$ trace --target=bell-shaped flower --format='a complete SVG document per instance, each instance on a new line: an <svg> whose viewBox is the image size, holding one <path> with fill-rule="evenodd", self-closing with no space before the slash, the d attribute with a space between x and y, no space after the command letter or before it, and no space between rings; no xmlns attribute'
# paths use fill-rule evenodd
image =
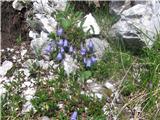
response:
<svg viewBox="0 0 160 120"><path fill-rule="evenodd" d="M62 53L64 53L64 48L62 46L60 49L61 54Z"/></svg>
<svg viewBox="0 0 160 120"><path fill-rule="evenodd" d="M80 50L81 55L84 55L82 56L86 55L87 50L85 48L81 48L81 52Z"/></svg>
<svg viewBox="0 0 160 120"><path fill-rule="evenodd" d="M88 58L87 60L86 67L91 67L92 62L91 59Z"/></svg>
<svg viewBox="0 0 160 120"><path fill-rule="evenodd" d="M68 42L65 38L63 46L66 47L68 47Z"/></svg>
<svg viewBox="0 0 160 120"><path fill-rule="evenodd" d="M90 40L88 44L88 49L89 47L90 52L93 52L94 45L92 41Z"/></svg>
<svg viewBox="0 0 160 120"><path fill-rule="evenodd" d="M84 65L86 65L87 61L87 60L84 56L83 61Z"/></svg>
<svg viewBox="0 0 160 120"><path fill-rule="evenodd" d="M63 46L64 44L64 42L61 38L58 43L59 46Z"/></svg>
<svg viewBox="0 0 160 120"><path fill-rule="evenodd" d="M96 57L92 56L91 59L92 64L96 63L97 60Z"/></svg>
<svg viewBox="0 0 160 120"><path fill-rule="evenodd" d="M51 52L52 48L51 44L48 44L48 45L45 49L46 52L49 53Z"/></svg>
<svg viewBox="0 0 160 120"><path fill-rule="evenodd" d="M77 115L78 113L76 111L72 113L70 120L77 120Z"/></svg>
<svg viewBox="0 0 160 120"><path fill-rule="evenodd" d="M56 33L58 36L62 36L63 32L63 30L64 29L60 28L56 31Z"/></svg>
<svg viewBox="0 0 160 120"><path fill-rule="evenodd" d="M63 53L59 52L56 58L56 60L61 61L63 58L62 54Z"/></svg>
<svg viewBox="0 0 160 120"><path fill-rule="evenodd" d="M72 53L74 51L73 46L70 46L69 48L69 52Z"/></svg>

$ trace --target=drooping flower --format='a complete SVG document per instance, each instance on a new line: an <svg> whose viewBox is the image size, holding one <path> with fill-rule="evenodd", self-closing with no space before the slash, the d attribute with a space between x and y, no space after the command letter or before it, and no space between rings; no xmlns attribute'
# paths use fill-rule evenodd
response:
<svg viewBox="0 0 160 120"><path fill-rule="evenodd" d="M90 39L88 46L88 47L91 53L92 52L93 52L94 45L92 41Z"/></svg>
<svg viewBox="0 0 160 120"><path fill-rule="evenodd" d="M92 64L96 63L97 60L96 57L92 56L91 59Z"/></svg>
<svg viewBox="0 0 160 120"><path fill-rule="evenodd" d="M63 46L66 47L68 47L68 42L65 38Z"/></svg>
<svg viewBox="0 0 160 120"><path fill-rule="evenodd" d="M48 44L48 45L45 49L46 52L49 53L51 52L52 48L51 44Z"/></svg>
<svg viewBox="0 0 160 120"><path fill-rule="evenodd" d="M70 120L77 120L77 115L78 113L76 111L72 113Z"/></svg>
<svg viewBox="0 0 160 120"><path fill-rule="evenodd" d="M61 61L63 58L62 54L63 53L59 52L56 58L56 60Z"/></svg>
<svg viewBox="0 0 160 120"><path fill-rule="evenodd" d="M83 61L84 65L86 65L87 61L87 60L84 56Z"/></svg>
<svg viewBox="0 0 160 120"><path fill-rule="evenodd" d="M60 49L61 54L62 53L64 52L64 48L62 46Z"/></svg>
<svg viewBox="0 0 160 120"><path fill-rule="evenodd" d="M81 52L80 50L81 55L85 55L87 51L85 48L81 48Z"/></svg>
<svg viewBox="0 0 160 120"><path fill-rule="evenodd" d="M63 30L64 29L60 28L56 31L56 33L58 36L62 36L63 32Z"/></svg>
<svg viewBox="0 0 160 120"><path fill-rule="evenodd" d="M86 67L91 67L92 62L91 59L88 58L87 60Z"/></svg>
<svg viewBox="0 0 160 120"><path fill-rule="evenodd" d="M64 42L61 38L58 43L59 46L63 46L64 44Z"/></svg>
<svg viewBox="0 0 160 120"><path fill-rule="evenodd" d="M73 46L70 46L69 48L69 52L72 53L74 51Z"/></svg>

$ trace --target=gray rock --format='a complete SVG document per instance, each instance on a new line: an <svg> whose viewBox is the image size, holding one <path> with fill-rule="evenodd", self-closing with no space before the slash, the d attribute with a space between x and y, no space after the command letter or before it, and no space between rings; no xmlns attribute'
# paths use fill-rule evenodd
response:
<svg viewBox="0 0 160 120"><path fill-rule="evenodd" d="M18 70L22 72L23 72L26 77L29 77L30 76L30 72L29 69L24 69L26 68L22 69L22 68Z"/></svg>
<svg viewBox="0 0 160 120"><path fill-rule="evenodd" d="M89 29L89 33L91 34L98 35L100 34L100 28L97 23L95 18L93 17L91 13L90 13L84 17L85 19L85 20L82 26L84 32L87 32ZM81 22L80 23L79 21L78 26L80 26Z"/></svg>
<svg viewBox="0 0 160 120"><path fill-rule="evenodd" d="M22 106L22 110L21 113L24 114L32 110L36 110L35 109L30 101L28 101Z"/></svg>
<svg viewBox="0 0 160 120"><path fill-rule="evenodd" d="M8 92L7 91L4 85L2 84L0 84L0 95L1 97L4 93Z"/></svg>
<svg viewBox="0 0 160 120"><path fill-rule="evenodd" d="M140 49L144 46L146 46L150 48L154 43L155 39L157 35L157 31L160 31L160 24L159 20L160 12L160 4L158 1L154 2L147 1L149 2L142 4L137 4L123 11L120 15L121 17L119 21L113 25L109 33L111 36L112 37L117 39L121 39L126 47L132 50L135 50Z"/></svg>
<svg viewBox="0 0 160 120"><path fill-rule="evenodd" d="M14 0L13 4L12 2L12 7L17 10L21 11L25 6L24 5L24 1Z"/></svg>
<svg viewBox="0 0 160 120"><path fill-rule="evenodd" d="M41 120L49 120L51 119L47 116L43 116L42 118L41 116Z"/></svg>
<svg viewBox="0 0 160 120"><path fill-rule="evenodd" d="M35 13L35 16L38 20L41 24L42 23L44 31L47 31L49 33L57 31L56 30L57 23L55 19L49 15L46 15L37 13L36 15Z"/></svg>
<svg viewBox="0 0 160 120"><path fill-rule="evenodd" d="M99 59L103 56L103 55L106 49L108 48L109 50L109 44L106 40L102 40L98 38L93 37L93 38L86 39L86 47L88 48L89 41L91 40L93 42L95 54L98 60Z"/></svg>
<svg viewBox="0 0 160 120"><path fill-rule="evenodd" d="M113 92L115 91L115 88L113 84L107 81L104 85L105 87L109 89Z"/></svg>
<svg viewBox="0 0 160 120"><path fill-rule="evenodd" d="M8 70L9 70L13 67L13 63L10 61L6 61L8 60L4 61L0 67L0 76L5 76L7 74Z"/></svg>
<svg viewBox="0 0 160 120"><path fill-rule="evenodd" d="M127 0L121 1L111 0L109 4L109 8L111 9L109 9L111 14L113 14L119 16L124 10L128 9L133 6L137 4L145 4L148 2L144 0L139 1L141 0Z"/></svg>
<svg viewBox="0 0 160 120"><path fill-rule="evenodd" d="M46 44L47 44L50 38L48 37L48 33L46 33L42 31L40 37L36 38L38 37L32 39L34 40L31 41L31 45L30 45L33 51L33 53L38 54L36 55L41 55L41 51L43 56L43 51L42 50L45 45Z"/></svg>
<svg viewBox="0 0 160 120"><path fill-rule="evenodd" d="M38 62L40 67L44 70L47 70L49 67L49 62L47 61L41 60Z"/></svg>
<svg viewBox="0 0 160 120"><path fill-rule="evenodd" d="M65 0L53 0L55 1L47 0L30 0L33 2L33 6L34 12L43 13L51 14L56 11L59 10L60 11L64 11L66 7L67 1Z"/></svg>
<svg viewBox="0 0 160 120"><path fill-rule="evenodd" d="M73 59L71 55L65 54L65 58L63 62L64 69L67 75L70 75L68 74L73 73L74 74L78 68L76 60Z"/></svg>

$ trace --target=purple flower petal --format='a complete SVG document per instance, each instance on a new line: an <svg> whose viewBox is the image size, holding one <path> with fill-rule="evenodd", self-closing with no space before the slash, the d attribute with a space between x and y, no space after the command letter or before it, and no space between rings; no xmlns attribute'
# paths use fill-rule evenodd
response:
<svg viewBox="0 0 160 120"><path fill-rule="evenodd" d="M96 57L92 56L91 59L92 64L96 63L97 60Z"/></svg>
<svg viewBox="0 0 160 120"><path fill-rule="evenodd" d="M92 41L90 39L88 46L90 52L92 53L94 48L94 45Z"/></svg>
<svg viewBox="0 0 160 120"><path fill-rule="evenodd" d="M61 28L59 28L56 33L57 33L58 36L61 36L63 33L63 29Z"/></svg>
<svg viewBox="0 0 160 120"><path fill-rule="evenodd" d="M64 52L64 48L62 46L60 49L61 54L62 53Z"/></svg>
<svg viewBox="0 0 160 120"><path fill-rule="evenodd" d="M86 58L83 58L83 62L86 66L87 60Z"/></svg>
<svg viewBox="0 0 160 120"><path fill-rule="evenodd" d="M68 47L68 42L65 38L63 46L66 47Z"/></svg>
<svg viewBox="0 0 160 120"><path fill-rule="evenodd" d="M93 49L94 45L92 41L90 39L88 46L88 47Z"/></svg>
<svg viewBox="0 0 160 120"><path fill-rule="evenodd" d="M76 111L72 113L70 120L77 120L77 115L78 113Z"/></svg>
<svg viewBox="0 0 160 120"><path fill-rule="evenodd" d="M74 51L73 46L70 46L69 51L71 53Z"/></svg>
<svg viewBox="0 0 160 120"><path fill-rule="evenodd" d="M61 38L58 43L59 46L63 46L64 44L64 42Z"/></svg>
<svg viewBox="0 0 160 120"><path fill-rule="evenodd" d="M52 48L51 44L48 44L48 45L45 49L46 52L49 53L50 53Z"/></svg>
<svg viewBox="0 0 160 120"><path fill-rule="evenodd" d="M58 61L61 61L63 58L62 54L59 52L56 58Z"/></svg>
<svg viewBox="0 0 160 120"><path fill-rule="evenodd" d="M87 51L85 48L82 48L80 52L82 54L80 55L85 55Z"/></svg>
<svg viewBox="0 0 160 120"><path fill-rule="evenodd" d="M86 67L91 67L92 62L91 59L87 59Z"/></svg>

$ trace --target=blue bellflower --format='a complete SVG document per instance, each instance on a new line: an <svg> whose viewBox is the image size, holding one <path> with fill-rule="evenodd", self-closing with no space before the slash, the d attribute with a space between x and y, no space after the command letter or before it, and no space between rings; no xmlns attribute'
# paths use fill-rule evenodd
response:
<svg viewBox="0 0 160 120"><path fill-rule="evenodd" d="M71 54L74 50L73 51L73 46L71 46L69 47L69 51Z"/></svg>
<svg viewBox="0 0 160 120"><path fill-rule="evenodd" d="M96 63L97 60L96 57L92 56L91 59L92 64Z"/></svg>
<svg viewBox="0 0 160 120"><path fill-rule="evenodd" d="M48 45L45 49L46 52L49 53L50 53L52 48L51 44L48 44Z"/></svg>
<svg viewBox="0 0 160 120"><path fill-rule="evenodd" d="M61 28L59 28L56 33L58 36L62 36L63 32L63 29Z"/></svg>
<svg viewBox="0 0 160 120"><path fill-rule="evenodd" d="M81 52L80 50L81 55L85 55L87 51L85 48L81 48Z"/></svg>
<svg viewBox="0 0 160 120"><path fill-rule="evenodd" d="M87 60L84 56L83 61L83 62L86 66Z"/></svg>
<svg viewBox="0 0 160 120"><path fill-rule="evenodd" d="M60 61L63 59L62 53L59 52L56 58L59 62Z"/></svg>
<svg viewBox="0 0 160 120"><path fill-rule="evenodd" d="M91 67L92 62L91 59L88 58L86 63L86 67Z"/></svg>
<svg viewBox="0 0 160 120"><path fill-rule="evenodd" d="M65 38L63 46L66 47L68 47L68 42Z"/></svg>
<svg viewBox="0 0 160 120"><path fill-rule="evenodd" d="M58 43L59 46L63 46L64 42L61 38Z"/></svg>
<svg viewBox="0 0 160 120"><path fill-rule="evenodd" d="M64 48L62 46L60 49L61 54L62 53L64 53Z"/></svg>
<svg viewBox="0 0 160 120"><path fill-rule="evenodd" d="M78 113L76 111L72 113L70 120L77 120L77 115Z"/></svg>
<svg viewBox="0 0 160 120"><path fill-rule="evenodd" d="M93 52L94 45L92 41L90 39L88 46L88 47L91 53L92 52Z"/></svg>

